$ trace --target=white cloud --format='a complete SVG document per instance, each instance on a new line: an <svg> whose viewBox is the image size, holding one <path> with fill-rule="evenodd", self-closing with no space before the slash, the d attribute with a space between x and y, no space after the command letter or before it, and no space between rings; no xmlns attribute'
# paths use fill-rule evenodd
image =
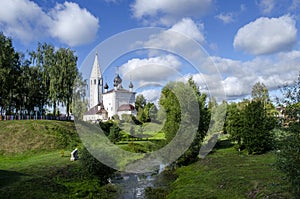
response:
<svg viewBox="0 0 300 199"><path fill-rule="evenodd" d="M160 24L169 25L182 18L187 17L197 17L205 15L211 8L213 4L213 0L178 0L175 2L172 0L151 0L153 1L145 0L136 0L131 6L133 13L134 17L139 19L143 19L147 22L159 21Z"/></svg>
<svg viewBox="0 0 300 199"><path fill-rule="evenodd" d="M182 56L185 55L185 59L189 60L194 58L199 60L202 56L208 56L202 52L204 51L200 51L204 54L199 54L200 44L206 43L206 41L203 32L204 27L203 24L196 24L192 19L188 18L183 18L169 29L161 31L160 33L151 35L147 41L142 43L142 47L147 48L158 49L162 49L169 52L173 52Z"/></svg>
<svg viewBox="0 0 300 199"><path fill-rule="evenodd" d="M171 55L167 55L165 56L161 56L143 59L136 58L134 59L129 60L128 62L124 64L120 67L120 71L125 79L131 79L131 78L135 81L139 81L140 85L139 86L143 85L145 83L154 83L165 82L169 80L174 77L179 76L178 71L181 65L181 63L175 56Z"/></svg>
<svg viewBox="0 0 300 199"><path fill-rule="evenodd" d="M188 18L183 18L182 20L177 23L173 25L170 29L171 31L175 31L180 33L184 35L201 43L203 43L205 42L205 38L203 34L204 26L203 24L196 24L192 19Z"/></svg>
<svg viewBox="0 0 300 199"><path fill-rule="evenodd" d="M0 1L0 27L6 35L16 38L26 44L33 41L37 41L49 37L58 38L61 42L72 46L84 44L91 41L95 38L99 25L98 26L99 20L86 10L79 7L78 4L66 2L63 4L57 4L55 8L48 13L44 11L35 3L29 0L11 0L9 1Z"/></svg>
<svg viewBox="0 0 300 199"><path fill-rule="evenodd" d="M50 27L51 28L50 33L51 31L52 36L56 37L64 43L69 44L67 45L74 46L84 44L93 41L96 36L99 27L98 22L100 21L85 9L81 9L78 4L69 2L65 2L64 4L58 4L50 13L53 21Z"/></svg>
<svg viewBox="0 0 300 199"><path fill-rule="evenodd" d="M240 49L252 54L258 55L265 54L269 54L286 50L291 49L297 40L297 30L295 26L295 20L291 17L287 15L277 18L267 18L263 17L256 20L240 28L235 36L233 45L236 49Z"/></svg>
<svg viewBox="0 0 300 199"><path fill-rule="evenodd" d="M161 92L161 90L157 89L146 89L148 90L144 90L138 94L142 94L148 102L153 102L157 103L160 98Z"/></svg>
<svg viewBox="0 0 300 199"><path fill-rule="evenodd" d="M8 1L0 1L0 27L4 33L10 36L15 37L21 40L25 43L27 43L33 40L40 35L47 33L48 29L48 25L51 20L49 16L47 16L37 4L31 1L25 0L12 0Z"/></svg>
<svg viewBox="0 0 300 199"><path fill-rule="evenodd" d="M224 21L222 22L226 24L230 23L234 21L233 16L233 14L231 13L222 13L216 16L216 18L220 19L222 21Z"/></svg>
<svg viewBox="0 0 300 199"><path fill-rule="evenodd" d="M258 57L252 60L243 62L235 60L228 59L217 57L211 57L212 60L219 69L223 77L223 85L224 85L226 94L230 97L235 96L241 96L246 95L251 93L252 86L258 81L262 82L271 90L276 89L280 86L282 86L287 83L289 84L296 79L299 71L300 55L300 51L293 51L289 52L279 53L274 56Z"/></svg>
<svg viewBox="0 0 300 199"><path fill-rule="evenodd" d="M273 10L275 8L276 0L260 0L258 4L259 7L263 14L270 14Z"/></svg>

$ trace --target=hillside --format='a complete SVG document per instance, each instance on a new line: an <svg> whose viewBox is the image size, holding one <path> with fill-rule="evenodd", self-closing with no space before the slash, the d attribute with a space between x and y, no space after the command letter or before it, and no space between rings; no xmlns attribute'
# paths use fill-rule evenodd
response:
<svg viewBox="0 0 300 199"><path fill-rule="evenodd" d="M18 154L26 152L45 151L49 151L61 149L71 149L77 146L80 142L75 126L73 122L58 121L42 120L22 120L18 121L0 121L0 139L1 143L0 148L0 154L6 155L11 154Z"/></svg>

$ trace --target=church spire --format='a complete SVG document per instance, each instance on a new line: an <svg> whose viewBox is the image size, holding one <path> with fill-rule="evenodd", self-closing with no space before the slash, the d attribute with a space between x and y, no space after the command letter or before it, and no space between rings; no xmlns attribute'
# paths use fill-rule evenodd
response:
<svg viewBox="0 0 300 199"><path fill-rule="evenodd" d="M96 52L94 61L90 76L90 108L91 108L100 103L102 103L103 85L103 81L102 74L100 69L100 65L98 59L98 53Z"/></svg>
<svg viewBox="0 0 300 199"><path fill-rule="evenodd" d="M100 69L100 65L98 59L98 53L97 51L95 57L94 61L93 66L90 77L101 78L102 78L102 74Z"/></svg>

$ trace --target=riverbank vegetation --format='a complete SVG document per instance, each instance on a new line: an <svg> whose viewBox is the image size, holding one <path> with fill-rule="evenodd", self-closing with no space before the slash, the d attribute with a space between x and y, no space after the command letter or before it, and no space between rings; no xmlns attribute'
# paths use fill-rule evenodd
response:
<svg viewBox="0 0 300 199"><path fill-rule="evenodd" d="M156 180L156 185L145 190L148 198L297 198L300 194L300 124L300 74L295 82L282 88L282 97L272 102L266 86L259 82L253 86L251 98L229 103L225 101L218 103L213 97L201 92L192 78L185 82L169 82L162 90L158 108L153 102L147 102L143 95L137 95L135 106L137 111L136 117L130 115L114 116L114 120L94 124L79 122L87 137L91 143L100 146L97 150L119 158L122 154L112 153L111 148L117 148L134 153L126 159L117 158L119 162L115 165L124 168L131 162L140 159L161 148L174 144L163 158L176 158ZM53 117L56 113L56 107L59 103L65 105L67 114L73 109L78 120L86 110L86 102L78 103L76 107L72 107L72 96L79 101L85 99L85 83L81 80L76 67L77 58L72 50L63 48L57 49L47 44L39 44L36 51L29 53L29 60L21 53L16 52L12 45L12 40L0 33L0 150L0 197L9 198L42 198L46 196L50 198L116 198L119 193L118 188L108 181L115 171L101 163L89 153L80 139L73 122L38 120L2 120L2 114L20 119L27 114L45 116L44 106L53 106ZM70 162L70 152L75 148L79 149L79 161ZM107 148L103 148L98 139L100 127L104 134L100 139L109 144ZM77 83L76 94L72 88Z"/></svg>

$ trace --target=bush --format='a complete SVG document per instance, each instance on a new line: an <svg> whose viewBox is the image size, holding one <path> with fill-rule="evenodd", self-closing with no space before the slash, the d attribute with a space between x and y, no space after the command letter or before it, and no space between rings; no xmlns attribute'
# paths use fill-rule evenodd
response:
<svg viewBox="0 0 300 199"><path fill-rule="evenodd" d="M96 176L100 178L101 184L105 184L107 183L107 179L111 177L113 174L115 170L105 165L92 156L86 148L84 147L81 152L80 155L80 162L84 172L88 174L88 175L92 175Z"/></svg>
<svg viewBox="0 0 300 199"><path fill-rule="evenodd" d="M128 114L123 114L121 115L122 121L129 123L132 123L133 122L132 115Z"/></svg>
<svg viewBox="0 0 300 199"><path fill-rule="evenodd" d="M300 123L298 122L298 123L293 125L289 128L290 132L288 132L287 131L288 135L281 143L281 145L277 153L277 159L276 164L279 169L284 172L291 183L292 187L292 190L296 198L300 195Z"/></svg>

